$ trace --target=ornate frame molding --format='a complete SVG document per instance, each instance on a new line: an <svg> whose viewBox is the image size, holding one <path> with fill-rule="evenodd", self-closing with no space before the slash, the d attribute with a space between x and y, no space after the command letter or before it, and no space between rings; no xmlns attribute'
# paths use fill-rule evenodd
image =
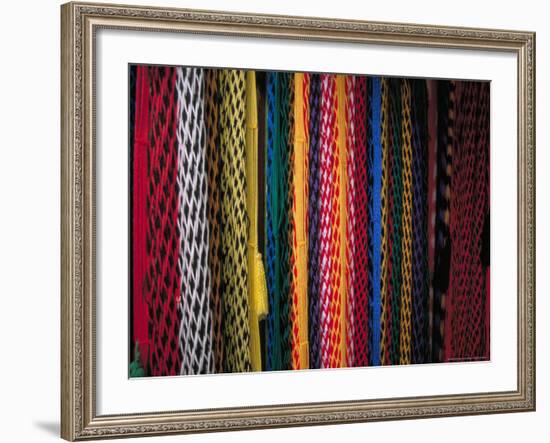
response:
<svg viewBox="0 0 550 443"><path fill-rule="evenodd" d="M70 441L99 438L327 424L524 411L535 410L535 34L530 32L463 28L268 15L82 3L68 3L61 7L61 250L61 436ZM167 32L180 32L296 39L471 49L512 52L518 56L518 386L516 391L457 395L301 404L108 416L97 416L95 406L95 250L94 36L98 28L109 28Z"/></svg>

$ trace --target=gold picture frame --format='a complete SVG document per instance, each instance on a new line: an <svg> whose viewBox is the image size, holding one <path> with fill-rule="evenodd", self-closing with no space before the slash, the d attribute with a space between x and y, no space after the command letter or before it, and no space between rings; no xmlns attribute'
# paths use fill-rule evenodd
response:
<svg viewBox="0 0 550 443"><path fill-rule="evenodd" d="M481 29L268 15L85 3L73 2L61 6L61 289L61 436L70 441L112 437L135 436L360 422L395 419L452 416L535 410L535 32ZM455 48L510 52L517 55L518 157L518 233L517 342L518 370L517 389L513 391L352 401L181 411L161 411L152 413L97 416L96 411L95 366L95 168L94 125L95 107L94 36L99 28L215 34L229 36L246 36L340 42L370 43L431 48Z"/></svg>

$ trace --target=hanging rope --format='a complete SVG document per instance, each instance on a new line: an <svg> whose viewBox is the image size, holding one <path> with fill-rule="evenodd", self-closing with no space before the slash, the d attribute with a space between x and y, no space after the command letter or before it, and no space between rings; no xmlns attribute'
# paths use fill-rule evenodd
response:
<svg viewBox="0 0 550 443"><path fill-rule="evenodd" d="M427 296L429 290L428 283L428 241L427 237L428 227L428 133L427 117L428 109L427 85L425 80L411 80L412 107L411 116L413 124L412 131L412 184L413 188L412 203L412 308L412 363L423 363L428 362L428 318L429 300Z"/></svg>
<svg viewBox="0 0 550 443"><path fill-rule="evenodd" d="M490 234L489 211L489 84L469 81L432 81L344 75L271 72L259 74L267 82L256 85L256 71L136 66L130 70L131 103L130 108L131 177L132 359L148 376L375 365L489 359L489 264Z"/></svg>
<svg viewBox="0 0 550 443"><path fill-rule="evenodd" d="M278 121L276 111L279 105L278 90L279 74L271 71L267 75L267 145L266 168L266 251L268 299L269 308L266 323L267 346L266 365L266 370L281 370L281 336L279 319L280 307L280 261L278 257L278 239L275 235L278 231L277 223L279 210L279 177L280 163L278 136L279 138Z"/></svg>
<svg viewBox="0 0 550 443"><path fill-rule="evenodd" d="M453 154L453 172L451 186L453 193L451 205L450 235L452 244L449 304L448 320L445 333L445 359L449 361L460 361L487 358L486 350L485 321L486 274L482 262L483 234L486 214L488 207L488 125L487 121L489 98L488 89L485 84L478 82L461 82L457 102L457 112L455 142Z"/></svg>
<svg viewBox="0 0 550 443"><path fill-rule="evenodd" d="M381 122L381 79L375 76L369 80L369 126L370 130L369 139L369 183L371 183L369 201L370 210L369 214L372 221L369 225L369 282L372 282L372 297L369 290L369 323L372 329L370 337L371 341L371 365L380 365L381 311L381 239L382 235L381 228L381 203L382 169Z"/></svg>
<svg viewBox="0 0 550 443"><path fill-rule="evenodd" d="M292 302L291 307L291 329L292 369L305 369L309 367L308 361L309 355L308 347L307 316L307 247L306 236L307 228L306 224L307 204L307 140L309 80L309 74L295 73L294 78L294 133L292 159L293 176L292 181L292 194L293 198L291 227L292 231L292 268L291 291Z"/></svg>
<svg viewBox="0 0 550 443"><path fill-rule="evenodd" d="M247 248L248 270L249 324L250 332L250 345L251 367L252 371L261 371L262 366L259 322L266 316L268 308L266 281L262 257L259 251L258 236L258 198L259 194L258 181L258 111L256 87L256 72L247 70L246 75L246 171L247 187L246 191L248 224L248 243Z"/></svg>
<svg viewBox="0 0 550 443"><path fill-rule="evenodd" d="M346 75L336 75L337 108L337 147L338 151L337 174L337 179L335 183L336 197L338 212L334 215L338 220L339 229L336 233L335 257L334 261L337 265L335 283L335 305L334 310L337 314L337 324L335 324L335 340L338 345L336 367L345 367L347 360L346 335L347 325L346 310L348 294L347 281L345 274L348 267L347 260L347 199L346 192L348 179L347 174L347 128L349 123L346 117L347 98L346 83Z"/></svg>
<svg viewBox="0 0 550 443"><path fill-rule="evenodd" d="M349 297L352 314L348 323L349 338L348 355L348 365L359 367L369 365L368 352L368 296L369 292L368 257L368 229L369 221L368 174L367 167L368 157L367 134L367 79L362 76L355 76L353 84L348 83L349 89L353 88L353 107L351 99L348 103L352 108L350 119L353 119L353 136L348 129L348 134L354 141L349 140L349 144L352 148L348 157L348 184L353 180L354 191L350 191L351 185L348 185L348 196L353 199L353 211L348 211L348 227L353 231L353 243L349 241L348 253L353 256L353 274L350 274L349 287Z"/></svg>
<svg viewBox="0 0 550 443"><path fill-rule="evenodd" d="M132 165L133 174L132 185L132 268L133 275L132 286L133 339L135 346L134 359L138 351L140 357L139 362L141 367L146 369L148 365L150 345L148 331L148 325L151 320L148 316L148 303L150 303L147 285L147 274L150 264L150 256L147 250L148 213L147 205L149 182L148 168L150 111L149 70L147 66L134 66L132 70L135 74L135 110L133 122L134 131Z"/></svg>
<svg viewBox="0 0 550 443"><path fill-rule="evenodd" d="M356 202L357 198L356 185L357 154L356 137L356 119L355 115L356 111L356 102L355 98L356 88L356 77L349 74L346 78L346 108L345 106L347 126L346 137L347 152L346 165L348 178L345 189L347 218L345 226L347 239L346 246L346 266L344 270L346 278L347 294L346 317L346 345L347 349L346 356L346 366L352 367L355 360L355 328L357 323L355 319L355 315L357 302L356 283L358 270L356 269L355 256L357 247L355 238L357 218L356 211Z"/></svg>
<svg viewBox="0 0 550 443"><path fill-rule="evenodd" d="M202 69L178 67L176 71L176 82L178 118L177 136L178 146L178 174L177 178L178 190L178 226L180 237L178 264L182 281L181 299L179 305L181 320L179 334L180 349L182 354L182 363L180 375L213 373L212 334L212 317L210 307L210 275L208 259L208 242L209 236L207 220L207 201L206 156L204 110L204 74Z"/></svg>
<svg viewBox="0 0 550 443"><path fill-rule="evenodd" d="M222 228L221 211L221 191L220 174L222 168L220 150L220 130L219 113L221 102L219 91L220 87L220 76L216 69L205 69L205 96L204 100L206 123L206 161L208 184L207 212L209 229L209 257L211 288L211 306L213 322L213 348L215 373L223 373L222 297L221 278L222 257L221 252L221 232Z"/></svg>
<svg viewBox="0 0 550 443"><path fill-rule="evenodd" d="M390 127L391 148L389 157L390 183L391 190L389 200L390 212L389 221L390 231L389 238L391 258L391 270L389 274L390 281L388 285L391 300L390 305L391 316L389 364L398 364L400 360L400 324L402 272L401 266L402 256L402 242L403 190L402 170L403 166L402 151L403 140L402 131L403 118L402 103L402 79L390 79Z"/></svg>
<svg viewBox="0 0 550 443"><path fill-rule="evenodd" d="M321 196L320 187L320 164L321 160L320 145L320 115L321 93L321 80L319 74L310 74L309 113L309 140L308 163L309 168L308 181L308 205L307 209L308 231L308 309L309 349L309 362L310 368L321 368L320 333L320 289L321 285L320 254L320 200Z"/></svg>
<svg viewBox="0 0 550 443"><path fill-rule="evenodd" d="M401 249L402 253L401 270L401 277L400 334L400 364L410 364L411 360L411 333L412 329L411 320L412 298L412 258L411 254L412 244L412 147L411 98L410 81L406 79L401 82L402 112L402 182L403 187L402 202L403 207L402 212L402 230Z"/></svg>
<svg viewBox="0 0 550 443"><path fill-rule="evenodd" d="M179 209L177 187L173 185L177 182L177 158L178 150L176 136L177 108L175 86L176 73L175 68L151 66L149 74L151 96L150 129L150 141L148 165L149 178L147 239L149 268L147 272L147 292L150 341L152 346L149 364L151 376L176 375L180 373L181 363L181 356L178 337L181 318L178 308L181 295L181 276L178 264L179 237L178 230L178 213Z"/></svg>
<svg viewBox="0 0 550 443"><path fill-rule="evenodd" d="M340 356L338 327L339 323L339 295L337 291L340 275L339 263L334 260L340 252L339 243L339 203L336 187L339 182L338 169L337 126L337 106L336 79L333 75L321 74L321 134L320 138L321 150L321 326L321 364L323 368L335 368Z"/></svg>
<svg viewBox="0 0 550 443"><path fill-rule="evenodd" d="M454 85L447 81L439 81L438 86L438 134L437 157L437 187L436 191L435 256L433 284L434 289L433 308L432 357L432 362L443 362L443 353L445 322L445 299L449 286L449 272L451 249L449 234L450 204L453 146L453 134L455 110L454 105Z"/></svg>
<svg viewBox="0 0 550 443"><path fill-rule="evenodd" d="M391 192L392 188L391 165L390 161L391 157L390 120L390 84L387 78L381 79L381 133L382 167L381 206L381 277L380 284L381 314L380 361L382 365L389 364L389 358L388 349L391 344L391 285L391 281L387 281L391 278L391 267L392 263L391 248L391 226L390 222L391 206Z"/></svg>
<svg viewBox="0 0 550 443"><path fill-rule="evenodd" d="M239 372L250 371L251 367L249 342L250 334L248 319L249 312L248 299L247 245L248 239L246 205L245 135L245 73L240 70L224 70L221 74L221 93L222 102L220 110L222 167L221 173L222 215L224 226L222 233L222 255L224 259L222 267L222 288L224 351L224 370L228 372Z"/></svg>
<svg viewBox="0 0 550 443"><path fill-rule="evenodd" d="M267 161L267 272L269 311L267 319L267 352L266 367L270 370L291 369L290 314L291 244L289 216L292 200L289 190L292 176L289 172L291 157L290 142L291 138L292 118L290 114L292 101L291 93L292 81L289 73L269 73L268 74Z"/></svg>
<svg viewBox="0 0 550 443"><path fill-rule="evenodd" d="M281 162L280 186L281 206L278 223L279 231L279 242L281 266L280 272L281 286L281 308L280 312L281 334L281 369L291 369L292 365L291 352L291 308L292 238L290 222L293 196L291 191L293 178L292 169L292 148L294 136L294 76L289 73L280 73L279 93L280 97L278 112L279 112L280 130L279 146Z"/></svg>

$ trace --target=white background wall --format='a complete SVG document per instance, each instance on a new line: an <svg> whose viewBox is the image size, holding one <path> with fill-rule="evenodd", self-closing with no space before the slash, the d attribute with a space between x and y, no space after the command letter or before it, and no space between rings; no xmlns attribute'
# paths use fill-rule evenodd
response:
<svg viewBox="0 0 550 443"><path fill-rule="evenodd" d="M0 32L0 398L0 440L5 441L55 441L59 432L59 180L60 176L59 117L60 86L59 81L59 0L9 2L3 5ZM549 288L545 266L549 261L549 231L545 229L550 205L546 192L550 183L550 175L544 173L550 154L546 147L550 141L546 122L550 120L549 59L550 33L545 2L530 0L518 2L457 0L453 2L431 1L383 1L366 3L350 0L317 1L265 0L259 2L211 0L162 1L158 0L127 0L133 3L195 8L347 18L370 20L530 30L537 32L537 142L538 148L537 207L538 235L537 365L538 381L536 413L530 413L287 429L211 434L184 437L187 442L248 441L388 441L403 439L413 442L456 442L489 440L496 441L548 441L547 431L550 414L549 380L550 362L546 341L550 336L550 323L544 320L550 304L546 295ZM157 438L142 441L174 441L184 439L178 436Z"/></svg>

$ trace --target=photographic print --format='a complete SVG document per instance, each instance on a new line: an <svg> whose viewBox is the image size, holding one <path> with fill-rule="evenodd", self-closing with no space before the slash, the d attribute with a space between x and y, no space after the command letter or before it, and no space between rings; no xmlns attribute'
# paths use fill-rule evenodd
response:
<svg viewBox="0 0 550 443"><path fill-rule="evenodd" d="M349 8L341 13L349 19L71 2L61 6L61 437L71 440L150 436L532 411L536 408L535 321L535 187L535 32L527 31L368 21Z"/></svg>
<svg viewBox="0 0 550 443"><path fill-rule="evenodd" d="M129 68L130 256L130 377L184 375L481 361L490 359L490 188L490 81L410 78L307 72L290 72L131 64Z"/></svg>

